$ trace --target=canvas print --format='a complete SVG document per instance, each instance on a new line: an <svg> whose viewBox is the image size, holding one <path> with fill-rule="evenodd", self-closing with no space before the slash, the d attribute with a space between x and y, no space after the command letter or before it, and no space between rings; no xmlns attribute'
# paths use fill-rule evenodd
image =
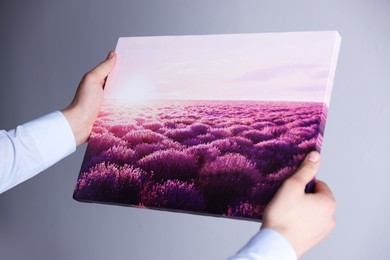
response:
<svg viewBox="0 0 390 260"><path fill-rule="evenodd" d="M117 64L107 80L103 107L93 128L74 192L74 199L81 201L97 202L259 221L262 217L264 209L285 179L292 175L308 153L314 149L320 152L340 43L340 36L336 31L314 32L180 36L132 37L119 38L116 50L118 59Z"/></svg>

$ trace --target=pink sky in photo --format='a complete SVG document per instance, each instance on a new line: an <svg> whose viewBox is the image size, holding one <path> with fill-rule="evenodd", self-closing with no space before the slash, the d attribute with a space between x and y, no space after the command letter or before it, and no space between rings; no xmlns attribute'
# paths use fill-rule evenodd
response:
<svg viewBox="0 0 390 260"><path fill-rule="evenodd" d="M141 102L151 99L187 100L274 100L297 101L311 101L324 102L329 105L330 94L333 82L340 41L339 34L335 31L305 32L220 35L135 37L120 38L116 50L118 58L117 65L108 78L105 95L106 99L120 99L128 104Z"/></svg>

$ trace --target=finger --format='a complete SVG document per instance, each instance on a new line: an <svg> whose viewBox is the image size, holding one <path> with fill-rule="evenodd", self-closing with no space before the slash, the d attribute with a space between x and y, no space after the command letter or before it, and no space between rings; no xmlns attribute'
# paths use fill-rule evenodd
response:
<svg viewBox="0 0 390 260"><path fill-rule="evenodd" d="M316 184L316 189L314 194L317 198L318 202L318 198L322 198L322 202L323 208L327 210L327 214L334 215L337 205L336 201L332 192L326 183L325 183L321 181L317 181Z"/></svg>
<svg viewBox="0 0 390 260"><path fill-rule="evenodd" d="M323 194L329 197L332 197L333 199L333 194L331 190L328 185L324 182L319 180L316 180L315 191L315 193L319 194Z"/></svg>
<svg viewBox="0 0 390 260"><path fill-rule="evenodd" d="M297 181L302 185L304 186L308 184L315 176L316 175L320 165L320 155L318 152L314 151L310 152L300 166L297 171L291 178L293 181Z"/></svg>
<svg viewBox="0 0 390 260"><path fill-rule="evenodd" d="M106 59L89 72L88 74L92 75L96 80L101 81L105 79L112 70L114 68L116 61L116 54L114 51L110 51Z"/></svg>

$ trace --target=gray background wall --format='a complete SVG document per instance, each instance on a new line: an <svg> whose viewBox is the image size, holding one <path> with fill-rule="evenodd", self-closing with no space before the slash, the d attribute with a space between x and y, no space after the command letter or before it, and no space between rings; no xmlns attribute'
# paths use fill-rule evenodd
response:
<svg viewBox="0 0 390 260"><path fill-rule="evenodd" d="M118 36L168 35L323 30L338 30L343 38L323 148L323 160L319 176L331 186L338 202L337 227L327 240L308 253L303 259L390 259L390 188L389 162L390 132L390 49L390 1L366 1L278 1L222 1L198 0L130 1L76 0L58 1L0 0L0 129L10 129L21 123L65 106L69 103L83 74L104 58L109 50L114 49ZM0 259L224 259L240 248L259 229L259 224L247 222L102 205L78 203L71 198L85 148L85 144L69 157L32 179L0 195Z"/></svg>

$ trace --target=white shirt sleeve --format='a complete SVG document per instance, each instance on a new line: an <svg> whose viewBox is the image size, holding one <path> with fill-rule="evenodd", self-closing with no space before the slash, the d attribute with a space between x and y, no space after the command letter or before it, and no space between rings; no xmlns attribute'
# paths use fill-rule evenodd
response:
<svg viewBox="0 0 390 260"><path fill-rule="evenodd" d="M229 260L296 260L297 258L295 251L291 245L282 235L275 231L271 229L266 228L261 230L234 256L229 258Z"/></svg>
<svg viewBox="0 0 390 260"><path fill-rule="evenodd" d="M19 126L15 129L8 131L0 130L0 193L5 191L30 178L41 172L68 155L74 152L76 148L76 142L70 125L62 113L57 111Z"/></svg>

